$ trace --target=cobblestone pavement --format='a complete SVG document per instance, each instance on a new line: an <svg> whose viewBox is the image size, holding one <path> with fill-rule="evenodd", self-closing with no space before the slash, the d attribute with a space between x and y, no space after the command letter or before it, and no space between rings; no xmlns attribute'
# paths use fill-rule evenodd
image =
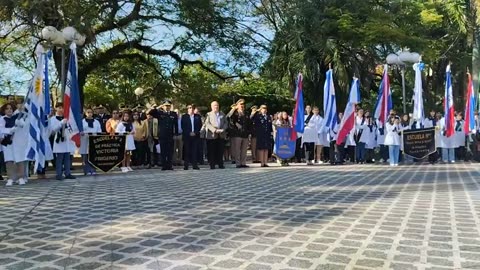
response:
<svg viewBox="0 0 480 270"><path fill-rule="evenodd" d="M187 171L162 172L158 170L147 170L126 174L113 174L62 182L52 181L37 181L22 187L0 188L0 269L246 269L250 270L283 269L480 269L480 176L478 164L391 167L375 165L334 167L326 166L294 166L290 167Z"/></svg>

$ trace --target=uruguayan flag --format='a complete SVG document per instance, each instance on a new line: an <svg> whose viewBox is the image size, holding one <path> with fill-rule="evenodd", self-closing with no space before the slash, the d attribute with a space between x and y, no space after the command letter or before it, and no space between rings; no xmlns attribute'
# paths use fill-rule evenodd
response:
<svg viewBox="0 0 480 270"><path fill-rule="evenodd" d="M46 117L45 111L44 74L44 70L46 68L46 57L45 50L39 45L36 50L37 59L37 65L34 76L28 91L27 97L26 108L28 112L29 124L29 135L28 140L27 159L31 160L35 160L35 171L43 169L46 161L52 159L52 153L48 139L48 134L47 127L45 123Z"/></svg>

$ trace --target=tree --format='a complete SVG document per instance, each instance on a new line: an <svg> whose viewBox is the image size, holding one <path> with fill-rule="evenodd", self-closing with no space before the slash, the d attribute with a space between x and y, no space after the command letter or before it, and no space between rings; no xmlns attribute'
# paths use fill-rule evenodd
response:
<svg viewBox="0 0 480 270"><path fill-rule="evenodd" d="M471 64L466 43L467 35L464 29L464 17L455 13L454 7L458 9L459 0L439 1L388 1L322 0L304 1L282 0L262 0L257 3L257 11L275 33L268 59L263 68L264 74L272 79L290 81L290 91L294 91L294 80L298 71L303 71L305 94L308 103L321 104L325 72L331 63L334 70L337 98L339 109L345 105L351 79L354 75L360 78L363 98L371 98L365 103L373 104L381 77L375 71L377 65L383 64L388 54L407 49L423 53L423 59L427 64L427 72L430 68L434 71L433 76L427 76L425 87L427 101L433 101L443 94L445 68L449 60L455 61L454 71L455 75L454 86L458 102L462 98L465 67ZM401 79L399 70L392 70L391 80L394 91L395 103L399 104ZM411 67L406 66L407 79L412 76ZM407 91L413 89L413 80L408 80Z"/></svg>
<svg viewBox="0 0 480 270"><path fill-rule="evenodd" d="M18 65L28 63L27 59L32 56L33 44L31 44L31 37L39 38L38 34L44 26L51 25L59 29L69 25L73 26L86 35L86 43L79 53L79 82L83 101L83 88L89 74L117 59L134 59L145 64L151 64L151 59L156 58L164 69L168 69L177 64L181 66L190 65L197 65L222 79L237 76L240 72L257 64L259 43L253 43L258 34L245 22L250 14L248 6L243 5L244 0L100 0L96 1L54 0L37 1L31 0L3 0L0 9L0 54L3 58L15 61ZM219 55L215 52L220 52L223 60L222 64L228 73L220 72L209 67L202 59L205 54ZM61 53L58 49L53 52L57 70L61 70Z"/></svg>

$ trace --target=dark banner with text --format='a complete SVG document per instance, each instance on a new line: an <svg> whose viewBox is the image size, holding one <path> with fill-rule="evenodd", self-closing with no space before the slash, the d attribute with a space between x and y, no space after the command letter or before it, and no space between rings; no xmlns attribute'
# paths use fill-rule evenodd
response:
<svg viewBox="0 0 480 270"><path fill-rule="evenodd" d="M123 161L125 152L126 144L126 135L96 135L94 136L89 136L89 153L88 160L92 166L104 172L108 172L115 168Z"/></svg>
<svg viewBox="0 0 480 270"><path fill-rule="evenodd" d="M415 158L420 159L428 156L436 151L435 144L435 128L430 128L426 129L412 130L407 130L403 131L403 139L404 153Z"/></svg>

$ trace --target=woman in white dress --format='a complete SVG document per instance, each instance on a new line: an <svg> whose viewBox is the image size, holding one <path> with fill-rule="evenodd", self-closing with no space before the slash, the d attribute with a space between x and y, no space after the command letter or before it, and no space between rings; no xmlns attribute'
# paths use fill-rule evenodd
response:
<svg viewBox="0 0 480 270"><path fill-rule="evenodd" d="M128 112L124 112L121 119L120 123L118 124L116 128L116 132L121 134L126 135L126 147L124 159L122 163L123 166L121 168L122 172L127 173L125 172L133 171L133 170L130 166L131 151L135 150L135 144L133 135L135 134L135 130L134 125L133 125L131 120L130 113Z"/></svg>
<svg viewBox="0 0 480 270"><path fill-rule="evenodd" d="M81 144L79 152L82 156L83 164L84 175L95 175L95 168L88 162L89 140L89 135L95 135L102 132L101 125L99 121L93 118L93 110L89 108L85 110L85 117L82 121L83 129L81 136Z"/></svg>
<svg viewBox="0 0 480 270"><path fill-rule="evenodd" d="M455 156L457 160L465 160L465 150L466 136L464 128L464 124L463 115L460 111L456 116L455 127L454 141L455 151Z"/></svg>
<svg viewBox="0 0 480 270"><path fill-rule="evenodd" d="M28 137L19 138L25 126L18 126L15 124L23 124L16 120L19 114L14 115L14 105L7 103L1 108L1 112L4 116L0 118L0 132L3 138L1 143L7 170L8 178L6 186L12 186L14 182L18 181L19 186L26 184L24 177L24 162L26 158L26 145L25 139ZM14 146L14 139L16 143ZM15 140L14 137L18 137ZM19 133L17 134L17 129Z"/></svg>

